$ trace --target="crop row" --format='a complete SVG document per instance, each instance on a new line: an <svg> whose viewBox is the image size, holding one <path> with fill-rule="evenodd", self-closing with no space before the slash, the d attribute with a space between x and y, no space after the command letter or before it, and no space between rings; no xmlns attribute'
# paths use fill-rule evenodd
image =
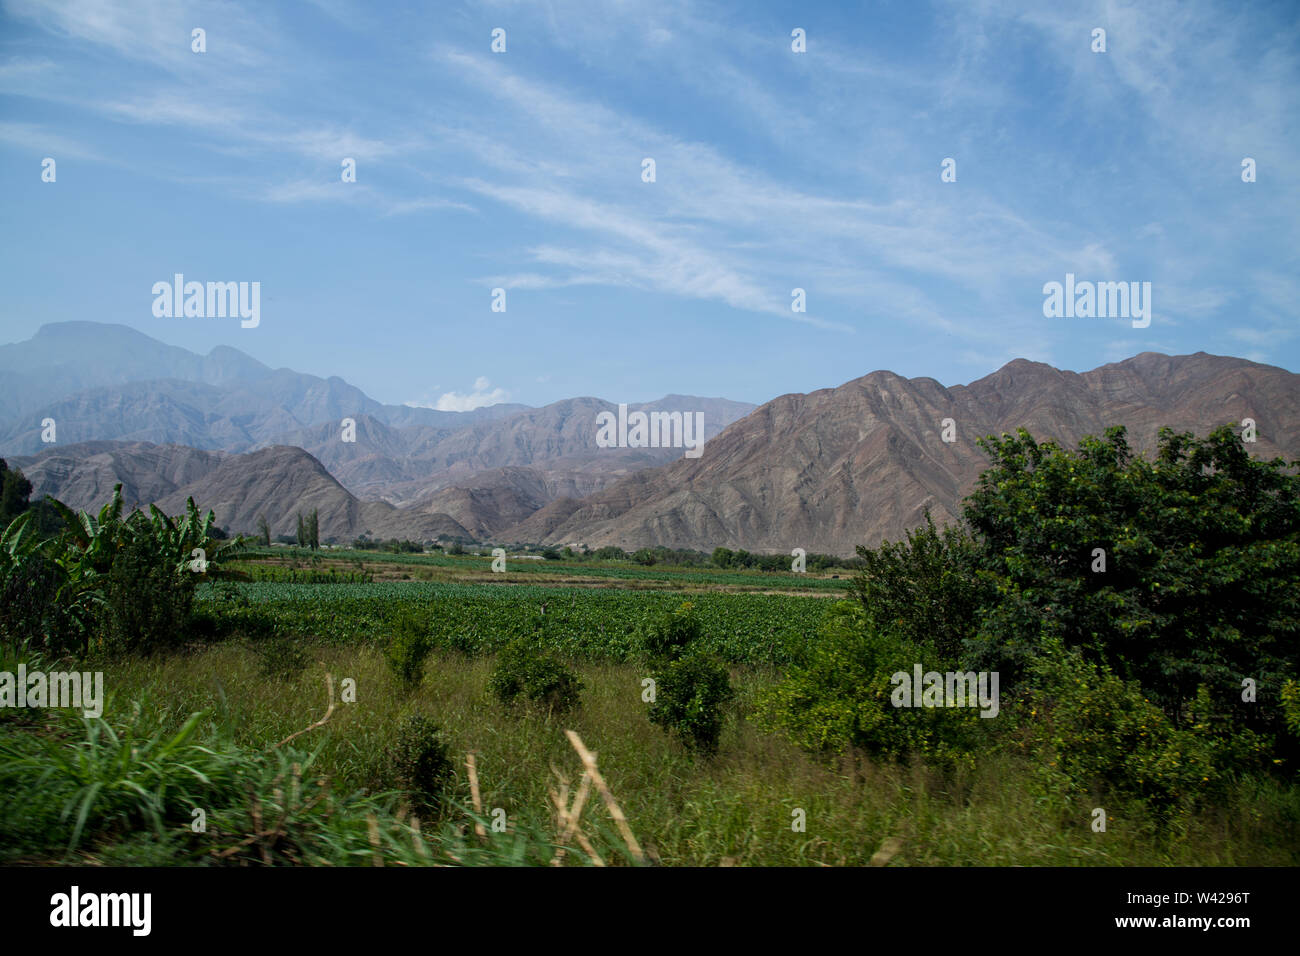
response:
<svg viewBox="0 0 1300 956"><path fill-rule="evenodd" d="M385 640L399 614L410 610L426 621L437 646L471 652L495 651L516 636L535 634L561 653L588 659L626 660L635 650L635 634L646 621L682 605L684 595L666 592L435 583L384 582L369 584L250 583L218 592L203 588L199 605L204 627L222 634L294 634L350 643ZM822 599L800 596L721 593L689 596L700 619L705 647L736 663L784 663L811 638L829 605Z"/></svg>
<svg viewBox="0 0 1300 956"><path fill-rule="evenodd" d="M509 574L559 575L641 581L656 580L672 582L675 586L714 585L783 588L805 590L843 590L847 584L847 571L842 578L826 578L802 573L723 569L706 566L701 567L661 565L647 567L617 562L543 561L507 556ZM325 552L313 552L307 549L284 548L280 549L259 549L249 553L252 558L268 557L318 561L322 559L348 562L358 567L371 563L449 568L467 571L488 571L492 559L487 556L395 553L345 550Z"/></svg>

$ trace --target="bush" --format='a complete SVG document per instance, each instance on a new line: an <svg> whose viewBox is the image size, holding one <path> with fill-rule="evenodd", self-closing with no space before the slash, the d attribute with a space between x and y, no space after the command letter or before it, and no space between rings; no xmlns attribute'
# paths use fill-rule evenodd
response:
<svg viewBox="0 0 1300 956"><path fill-rule="evenodd" d="M426 660L432 649L432 640L427 624L413 611L405 609L394 624L394 632L385 651L385 657L393 673L407 691L413 690L421 682Z"/></svg>
<svg viewBox="0 0 1300 956"><path fill-rule="evenodd" d="M432 718L422 714L407 715L399 726L389 754L389 770L394 786L406 794L413 811L435 814L442 806L445 792L455 773L449 747L443 738L439 726Z"/></svg>
<svg viewBox="0 0 1300 956"><path fill-rule="evenodd" d="M1060 774L1072 789L1087 791L1116 790L1145 800L1157 808L1218 795L1234 771L1251 765L1262 770L1271 754L1268 739L1238 727L1235 731L1215 713L1210 693L1202 687L1181 728L1173 723L1136 682L1122 680L1103 664L1087 662L1078 651L1066 651L1058 645L1030 668L1034 686L1020 706L1021 727L1017 733L1019 743L1047 778Z"/></svg>
<svg viewBox="0 0 1300 956"><path fill-rule="evenodd" d="M178 645L183 639L190 620L196 583L196 575L180 569L145 535L135 535L128 538L113 560L104 591L104 620L107 644L110 651L147 654Z"/></svg>
<svg viewBox="0 0 1300 956"><path fill-rule="evenodd" d="M689 644L697 640L701 632L701 627L692 602L685 602L673 612L662 614L648 622L639 632L638 641L644 653L654 660L674 660L682 654Z"/></svg>
<svg viewBox="0 0 1300 956"><path fill-rule="evenodd" d="M759 698L755 720L763 729L781 732L810 751L826 754L843 753L852 746L878 757L900 760L921 755L941 766L973 763L974 754L988 741L997 720L982 718L977 707L894 707L892 675L901 672L911 675L915 664L922 663L925 670L947 671L959 669L954 664L925 655L922 649L876 629L864 609L852 602L839 602L830 609L815 642L803 659L790 667L786 678Z"/></svg>
<svg viewBox="0 0 1300 956"><path fill-rule="evenodd" d="M1103 663L1123 681L1135 681L1176 726L1186 726L1193 700L1203 684L1218 699L1239 698L1243 676L1259 681L1258 704L1226 711L1224 717L1243 729L1284 737L1285 721L1280 698L1281 683L1300 666L1300 478L1280 461L1253 460L1239 437L1225 425L1203 439L1162 429L1154 461L1132 455L1123 428L1108 428L1104 438L1083 438L1077 451L1064 451L1051 442L1036 443L1027 432L980 442L993 458L966 506L965 519L979 543L980 574L996 586L996 600L987 601L976 644L989 665L1015 676L1043 652L1045 639L1058 639L1067 648L1080 648L1087 660Z"/></svg>
<svg viewBox="0 0 1300 956"><path fill-rule="evenodd" d="M542 652L528 638L519 638L507 645L501 652L489 678L488 688L503 704L510 705L520 697L543 706L550 713L562 713L578 706L583 683L561 664Z"/></svg>
<svg viewBox="0 0 1300 956"><path fill-rule="evenodd" d="M84 650L84 631L74 611L60 600L60 590L66 580L66 574L53 559L35 550L15 565L0 580L0 641L16 650L26 645L57 657Z"/></svg>
<svg viewBox="0 0 1300 956"><path fill-rule="evenodd" d="M667 663L653 675L655 682L655 698L648 712L651 722L661 726L665 731L676 735L688 746L706 755L716 754L724 719L723 707L735 697L726 668L711 658L699 653L691 653Z"/></svg>
<svg viewBox="0 0 1300 956"><path fill-rule="evenodd" d="M891 634L903 642L928 649L941 658L956 658L961 654L964 641L973 636L978 625L978 610L985 595L975 572L974 543L969 533L960 528L937 530L927 510L923 527L907 532L906 542L885 542L877 549L857 548L864 567L852 580L851 590L864 608L871 627L882 634Z"/></svg>
<svg viewBox="0 0 1300 956"><path fill-rule="evenodd" d="M262 676L279 680L289 680L301 674L310 662L299 642L284 634L278 634L254 644L254 649L259 661L259 670Z"/></svg>

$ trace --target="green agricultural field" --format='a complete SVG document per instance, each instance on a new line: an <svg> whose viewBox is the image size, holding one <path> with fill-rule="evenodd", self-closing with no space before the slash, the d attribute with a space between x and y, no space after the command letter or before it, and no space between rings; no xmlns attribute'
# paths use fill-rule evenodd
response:
<svg viewBox="0 0 1300 956"><path fill-rule="evenodd" d="M411 609L427 621L437 647L473 653L497 650L511 639L543 627L548 645L566 654L596 660L625 660L632 649L633 634L647 621L690 600L703 625L705 646L733 663L783 663L810 640L829 605L822 599L784 595L709 593L684 595L673 591L641 591L510 585L379 582L371 584L299 584L253 583L226 589L200 588L199 613L202 621L218 635L288 633L340 642L384 641L400 613Z"/></svg>

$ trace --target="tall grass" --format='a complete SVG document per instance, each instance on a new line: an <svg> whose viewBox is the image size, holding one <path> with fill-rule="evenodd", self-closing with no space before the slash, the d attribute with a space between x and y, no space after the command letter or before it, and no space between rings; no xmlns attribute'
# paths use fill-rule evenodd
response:
<svg viewBox="0 0 1300 956"><path fill-rule="evenodd" d="M714 760L693 755L647 720L639 664L571 662L586 687L580 710L559 719L535 710L506 711L487 690L493 658L440 651L431 657L420 684L407 689L392 677L379 649L309 643L306 668L281 680L267 680L249 648L229 643L185 655L123 661L104 675L113 695L103 720L115 726L143 701L131 761L120 738L69 735L69 722L46 728L39 749L32 749L33 729L1 721L0 828L20 837L8 852L24 859L59 859L70 844L99 860L143 859L158 849L133 848L125 827L133 811L145 826L177 834L189 826L189 800L227 800L232 808L214 813L219 830L251 832L248 792L236 793L223 775L223 754L260 755L254 789L270 804L283 805L291 771L271 751L278 741L319 721L326 710L325 674L355 682L355 703L338 702L327 723L294 740L294 759L308 766L298 778L327 777L331 799L359 801L355 812L316 827L332 850L302 859L275 855L269 862L544 863L552 858L556 823L550 790L565 785L575 789L583 768L563 732L572 728L598 756L601 771L649 859L668 865L867 865L888 838L902 841L891 865L1294 865L1300 861L1300 795L1276 782L1242 780L1221 806L1157 821L1143 806L1101 794L1044 794L1032 767L1010 755L982 760L974 768L942 774L921 764L887 765L851 756L834 763L820 762L780 738L759 732L746 718L756 691L774 679L765 669L735 669L732 676L739 693ZM385 757L402 717L417 710L435 718L462 762L446 815L415 835L398 798L385 790ZM619 861L622 840L593 804L584 818L605 856ZM474 751L483 810L476 815L462 761ZM510 832L477 838L472 824L489 825L497 808L504 810ZM1105 834L1092 831L1092 810L1100 805L1109 816ZM197 862L191 836L170 859ZM804 810L806 830L793 829L794 810ZM170 746L167 768L150 766Z"/></svg>

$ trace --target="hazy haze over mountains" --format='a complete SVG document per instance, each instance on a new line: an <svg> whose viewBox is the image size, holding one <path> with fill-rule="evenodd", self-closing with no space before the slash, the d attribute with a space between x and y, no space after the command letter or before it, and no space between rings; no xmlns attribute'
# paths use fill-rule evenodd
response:
<svg viewBox="0 0 1300 956"><path fill-rule="evenodd" d="M1020 359L967 386L877 371L834 388L781 396L757 408L745 403L674 395L636 408L704 413L706 440L701 458L684 458L682 448L598 448L595 416L617 407L594 397L568 399L539 408L506 405L460 413L380 405L342 380L268 368L234 349L214 349L207 357L172 348L121 326L69 323L44 329L30 341L0 348L7 407L29 407L6 423L3 450L31 479L38 494L51 493L74 507L97 508L120 480L128 501L179 510L190 495L231 531L252 531L264 513L276 534L292 533L298 512L319 508L322 536L344 540L363 533L426 540L445 535L510 542L710 548L721 545L763 551L807 550L850 555L857 545L899 538L930 509L939 522L953 519L987 461L975 439L1021 428L1069 446L1114 424L1126 425L1134 448L1149 452L1162 425L1203 434L1218 425L1251 417L1259 424L1255 455L1300 459L1300 376L1276 367L1203 353L1173 357L1151 352L1080 374ZM41 445L39 423L47 415L58 422L58 444ZM342 441L340 423L345 416L356 420L356 442ZM12 394L37 381L40 404ZM956 441L941 441L942 421L953 419Z"/></svg>
<svg viewBox="0 0 1300 956"><path fill-rule="evenodd" d="M169 346L125 326L72 321L44 327L29 341L0 347L0 374L5 382L2 409L18 410L0 423L0 450L26 470L39 494L50 493L74 507L97 508L121 479L128 502L162 502L200 478L209 483L195 495L207 507L226 502L220 520L238 530L250 530L264 509L273 527L296 527L296 511L320 507L322 533L331 538L366 533L415 537L489 535L520 521L554 499L587 495L637 470L681 457L682 448L597 448L595 416L618 407L595 397L568 399L538 409L507 403L461 412L379 404L343 380L272 369L233 348L216 348L207 357ZM706 441L755 407L747 403L672 395L628 408L703 413ZM242 499L229 486L239 468L265 471L315 469L310 481L237 482ZM40 422L49 417L57 423L57 443L42 443ZM405 531L389 514L393 504L407 506ZM342 441L344 418L355 421L355 441ZM384 509L361 507L364 499L387 501ZM286 455L285 445L307 450L311 456ZM275 449L273 456L240 454Z"/></svg>

